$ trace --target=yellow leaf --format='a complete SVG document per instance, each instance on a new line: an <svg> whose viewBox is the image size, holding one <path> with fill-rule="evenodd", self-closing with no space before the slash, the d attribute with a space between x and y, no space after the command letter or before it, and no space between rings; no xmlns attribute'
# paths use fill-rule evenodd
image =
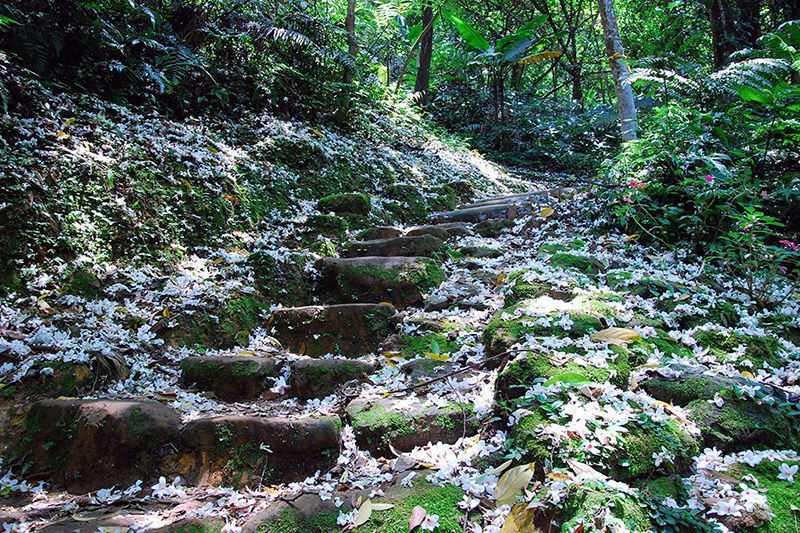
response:
<svg viewBox="0 0 800 533"><path fill-rule="evenodd" d="M361 505L358 510L357 518L353 524L353 528L360 526L368 521L372 513L372 503L370 499L366 499Z"/></svg>
<svg viewBox="0 0 800 533"><path fill-rule="evenodd" d="M555 209L551 208L545 208L540 212L539 216L546 218L552 215L555 211Z"/></svg>
<svg viewBox="0 0 800 533"><path fill-rule="evenodd" d="M590 340L597 342L605 342L624 347L631 342L642 341L642 336L632 329L626 328L610 327L595 333L590 336Z"/></svg>
<svg viewBox="0 0 800 533"><path fill-rule="evenodd" d="M218 153L219 151L216 147L212 146L209 146L207 147L208 151L209 151L213 153Z"/></svg>
<svg viewBox="0 0 800 533"><path fill-rule="evenodd" d="M534 463L520 465L510 469L501 476L494 492L496 504L498 507L506 504L510 505L514 503L517 499L519 491L527 487L531 480L534 472Z"/></svg>
<svg viewBox="0 0 800 533"><path fill-rule="evenodd" d="M488 472L487 471L487 475L499 474L504 471L511 465L512 461L513 460L507 460L507 461L497 467L496 467Z"/></svg>
<svg viewBox="0 0 800 533"><path fill-rule="evenodd" d="M743 371L742 374L743 377L750 379L755 379L755 377L751 372L747 371Z"/></svg>
<svg viewBox="0 0 800 533"><path fill-rule="evenodd" d="M189 191L189 192L193 192L193 189L189 181L185 179L182 179L183 184L184 184Z"/></svg>
<svg viewBox="0 0 800 533"><path fill-rule="evenodd" d="M393 308L393 304L389 302L379 302L379 305L388 306L392 306Z"/></svg>
<svg viewBox="0 0 800 533"><path fill-rule="evenodd" d="M568 481L572 479L573 478L569 475L565 473L559 472L552 472L547 474L547 477L554 480L555 481Z"/></svg>
<svg viewBox="0 0 800 533"><path fill-rule="evenodd" d="M312 128L309 128L310 131L314 134L320 137L324 137L324 135L320 132Z"/></svg>
<svg viewBox="0 0 800 533"><path fill-rule="evenodd" d="M519 64L535 64L546 60L555 59L562 55L562 51L545 51L526 57L516 62Z"/></svg>
<svg viewBox="0 0 800 533"><path fill-rule="evenodd" d="M251 351L246 350L244 351L240 351L238 354L238 355L243 356L253 356L257 355L255 353Z"/></svg>
<svg viewBox="0 0 800 533"><path fill-rule="evenodd" d="M498 287L502 285L505 279L505 274L501 272L501 273L498 274L496 282L496 287Z"/></svg>
<svg viewBox="0 0 800 533"><path fill-rule="evenodd" d="M451 356L444 354L437 354L433 352L423 352L423 355L425 355L436 361L444 361L448 360L452 357Z"/></svg>
<svg viewBox="0 0 800 533"><path fill-rule="evenodd" d="M241 203L241 200L238 199L232 196L225 194L224 193L223 197L230 201L234 203Z"/></svg>
<svg viewBox="0 0 800 533"><path fill-rule="evenodd" d="M69 126L75 121L75 117L69 117L65 122L65 126Z"/></svg>
<svg viewBox="0 0 800 533"><path fill-rule="evenodd" d="M375 511L380 511L387 510L395 507L394 506L393 504L377 503L373 503L372 506L372 510Z"/></svg>
<svg viewBox="0 0 800 533"><path fill-rule="evenodd" d="M511 511L506 518L500 533L526 533L538 530L533 526L533 520L536 513L534 509L529 509L527 504L523 503L513 506Z"/></svg>
<svg viewBox="0 0 800 533"><path fill-rule="evenodd" d="M386 360L386 365L387 365L394 368L399 368L398 365L397 365L389 359Z"/></svg>
<svg viewBox="0 0 800 533"><path fill-rule="evenodd" d="M633 240L639 237L639 234L631 234L633 235L628 235L626 238L628 241Z"/></svg>
<svg viewBox="0 0 800 533"><path fill-rule="evenodd" d="M61 138L69 136L68 135L68 134L62 131L59 131L57 134L57 138Z"/></svg>
<svg viewBox="0 0 800 533"><path fill-rule="evenodd" d="M79 383L83 382L87 378L91 375L91 371L89 367L83 365L79 365L75 367L75 373L76 381Z"/></svg>

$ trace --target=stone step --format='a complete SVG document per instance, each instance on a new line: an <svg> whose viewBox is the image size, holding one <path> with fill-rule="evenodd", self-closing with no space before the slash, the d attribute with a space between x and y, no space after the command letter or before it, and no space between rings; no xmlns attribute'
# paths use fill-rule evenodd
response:
<svg viewBox="0 0 800 533"><path fill-rule="evenodd" d="M427 257L442 261L447 258L447 247L441 239L429 234L416 236L404 236L387 239L351 242L346 244L342 252L342 257L350 258L355 257Z"/></svg>
<svg viewBox="0 0 800 533"><path fill-rule="evenodd" d="M388 302L401 309L422 304L424 294L431 289L437 287L446 277L437 261L428 258L414 257L360 257L358 258L321 258L315 265L321 276L316 289L317 293L324 301L341 303L346 302Z"/></svg>
<svg viewBox="0 0 800 533"><path fill-rule="evenodd" d="M393 327L391 320L396 312L395 306L373 303L356 303L321 306L311 306L276 309L272 315L272 335L282 343L283 347L293 352L314 357L319 357L330 353L347 357L358 357L375 351L382 340L391 333ZM344 277L345 287L355 287L352 292L347 293L341 292L342 296L362 296L371 300L389 300L384 295L372 294L362 287L368 280L359 285L359 279L346 268L353 260L357 266L359 260L350 259L328 266L323 272L323 276ZM331 293L336 294L336 279L325 281L331 283ZM341 262L345 262L340 272L334 270ZM348 281L348 275L355 278Z"/></svg>
<svg viewBox="0 0 800 533"><path fill-rule="evenodd" d="M244 401L258 398L272 386L273 381L267 378L280 376L281 370L281 365L275 358L251 356L193 356L182 359L180 366L184 386L198 387L203 390L212 392L219 398L226 401Z"/></svg>
<svg viewBox="0 0 800 533"><path fill-rule="evenodd" d="M153 400L38 400L28 410L25 420L25 433L12 448L12 455L23 456L32 466L27 478L49 481L68 491L82 493L112 486L126 487L141 479L147 487L162 475L172 481L177 475L183 480L181 484L243 487L298 481L335 465L340 445L340 420L336 417L284 417L220 416L192 420L182 426L178 411Z"/></svg>
<svg viewBox="0 0 800 533"><path fill-rule="evenodd" d="M526 203L541 204L550 202L552 197L561 197L561 189L548 189L546 190L534 191L516 194L493 197L480 200L464 205L464 208L480 207L501 204Z"/></svg>
<svg viewBox="0 0 800 533"><path fill-rule="evenodd" d="M403 230L393 226L383 226L381 227L377 227L371 228L361 231L356 234L356 239L367 241L371 240L388 239L399 237L403 234Z"/></svg>
<svg viewBox="0 0 800 533"><path fill-rule="evenodd" d="M168 445L176 441L179 433L180 417L176 410L154 401L104 400L48 400L36 401L28 411L25 420L25 434L17 451L26 454L26 461L33 463L29 476L52 481L71 491L84 492L112 486L128 486L138 479L149 480L160 470L163 456L168 452Z"/></svg>
<svg viewBox="0 0 800 533"><path fill-rule="evenodd" d="M390 445L400 451L411 451L414 447L439 442L454 444L460 437L476 435L480 423L473 413L471 404L464 404L463 409L453 401L442 407L425 406L422 401L403 398L402 405L393 398L379 398L371 400L357 398L347 406L346 411L360 448L370 450L374 455L392 456Z"/></svg>
<svg viewBox="0 0 800 533"><path fill-rule="evenodd" d="M375 362L359 360L333 359L299 359L291 362L291 390L293 395L303 401L314 398L324 398L334 393L344 384L352 380L361 379L374 372L377 366Z"/></svg>
<svg viewBox="0 0 800 533"><path fill-rule="evenodd" d="M450 237L450 233L443 227L435 225L424 225L422 226L413 226L406 229L405 235L409 237L413 237L427 235L431 235L443 241Z"/></svg>
<svg viewBox="0 0 800 533"><path fill-rule="evenodd" d="M290 388L287 394L304 401L313 398L322 398L335 393L344 383L363 378L375 370L376 364L369 361L342 359L314 359L302 357L292 357L287 360L262 357L242 356L194 356L183 359L180 364L182 375L181 380L184 386L195 388L211 393L219 399L229 402L244 402L263 397L274 399L279 395L268 391L274 386L276 380L283 372L284 364L289 366L291 378Z"/></svg>
<svg viewBox="0 0 800 533"><path fill-rule="evenodd" d="M340 445L339 422L338 417L303 418L235 416L220 416L189 421L181 430L179 447L181 451L176 462L176 470L192 485L256 486L304 480L319 470L326 471L336 464Z"/></svg>
<svg viewBox="0 0 800 533"><path fill-rule="evenodd" d="M513 220L519 216L523 216L531 213L531 208L529 204L521 203L500 203L461 209L453 211L434 213L431 218L438 223L461 222L474 223L478 223L494 219L506 219Z"/></svg>

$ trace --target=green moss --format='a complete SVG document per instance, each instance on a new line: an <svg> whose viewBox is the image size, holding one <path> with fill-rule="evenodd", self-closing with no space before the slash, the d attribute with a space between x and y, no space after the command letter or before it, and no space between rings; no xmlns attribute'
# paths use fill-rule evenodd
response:
<svg viewBox="0 0 800 533"><path fill-rule="evenodd" d="M568 251L568 247L564 245L560 244L553 244L545 243L540 246L540 253L544 253L552 255L560 252L564 252Z"/></svg>
<svg viewBox="0 0 800 533"><path fill-rule="evenodd" d="M215 378L219 372L219 367L214 363L197 359L182 359L178 365L183 373L192 373L197 379L201 379L205 381L209 381Z"/></svg>
<svg viewBox="0 0 800 533"><path fill-rule="evenodd" d="M679 422L673 418L661 423L649 421L642 425L636 424L627 424L628 433L624 435L622 449L618 448L614 453L611 463L620 478L625 479L634 479L653 474L656 469L653 460L653 454L661 452L663 447L675 456L675 461L671 463L666 461L658 468L673 473L678 473L689 464L690 459L699 452L700 448L699 442L683 430ZM623 467L620 463L629 465Z"/></svg>
<svg viewBox="0 0 800 533"><path fill-rule="evenodd" d="M682 481L679 476L662 476L657 478L644 480L639 487L642 491L651 496L662 498L670 497L674 499L678 500L683 490Z"/></svg>
<svg viewBox="0 0 800 533"><path fill-rule="evenodd" d="M427 202L428 209L434 211L446 211L455 209L459 201L459 196L455 189L449 185L445 185L429 191L430 195Z"/></svg>
<svg viewBox="0 0 800 533"><path fill-rule="evenodd" d="M421 193L418 187L406 184L397 184L387 187L384 191L384 196L397 202L387 204L386 206L395 217L402 222L407 223L424 223L427 219L428 213L424 198Z"/></svg>
<svg viewBox="0 0 800 533"><path fill-rule="evenodd" d="M545 465L547 460L552 461L553 448L552 443L548 440L542 440L536 433L537 428L548 424L547 420L537 411L532 414L524 417L513 427L511 435L515 447L522 450L526 461L534 461L538 464Z"/></svg>
<svg viewBox="0 0 800 533"><path fill-rule="evenodd" d="M430 333L423 336L401 335L400 340L400 348L405 358L413 358L424 353L431 351L431 342L434 341L439 345L440 353L445 354L452 353L458 351L458 346L456 343L449 341L445 335L440 333Z"/></svg>
<svg viewBox="0 0 800 533"><path fill-rule="evenodd" d="M504 304L506 308L518 303L523 300L528 299L533 299L547 295L552 287L552 285L544 282L527 282L520 280L524 271L516 271L508 275L509 283L509 288L506 290Z"/></svg>
<svg viewBox="0 0 800 533"><path fill-rule="evenodd" d="M605 510L610 510L612 515L621 520L633 531L652 531L655 527L648 515L646 510L640 506L638 501L634 496L620 493L598 486L586 486L571 490L564 504L564 515L566 519L562 527L564 531L571 531L580 523L592 524L597 516Z"/></svg>
<svg viewBox="0 0 800 533"><path fill-rule="evenodd" d="M775 447L798 448L797 427L780 411L768 405L759 405L750 400L726 399L723 407L719 408L705 400L695 400L686 406L690 420L694 421L703 433L707 445L715 445L721 449L740 448L747 445L757 448Z"/></svg>
<svg viewBox="0 0 800 533"><path fill-rule="evenodd" d="M381 503L391 503L396 506L388 511L375 512L365 525L365 529L377 533L408 533L409 524L408 520L415 506L422 506L430 515L439 515L439 525L436 531L447 532L460 532L464 528L458 521L465 513L457 506L465 494L460 487L449 485L438 487L421 480L415 481L413 489L403 496L399 496L393 500L379 501Z"/></svg>
<svg viewBox="0 0 800 533"><path fill-rule="evenodd" d="M608 273L606 277L606 283L609 287L613 289L618 290L624 289L627 285L629 280L632 279L632 274L628 272L616 272Z"/></svg>
<svg viewBox="0 0 800 533"><path fill-rule="evenodd" d="M337 524L338 513L317 513L307 517L302 517L291 509L286 509L279 514L258 526L257 533L329 533L333 531L337 531L341 529Z"/></svg>
<svg viewBox="0 0 800 533"><path fill-rule="evenodd" d="M384 429L393 437L407 434L413 432L413 430L408 423L407 417L400 413L387 410L384 405L378 404L369 404L359 411L349 413L354 427L361 427L373 430Z"/></svg>
<svg viewBox="0 0 800 533"><path fill-rule="evenodd" d="M282 304L288 306L295 306L304 305L310 298L310 284L306 280L303 274L303 268L308 258L308 254L293 254L288 261L279 261L271 255L261 251L257 251L250 254L248 258L248 264L252 267L256 286L260 293L268 301Z"/></svg>
<svg viewBox="0 0 800 533"><path fill-rule="evenodd" d="M268 308L260 300L256 295L250 294L238 293L230 297L219 314L219 325L223 332L233 343L245 344L250 332L257 327L260 322L260 315L261 311Z"/></svg>
<svg viewBox="0 0 800 533"><path fill-rule="evenodd" d="M238 378L243 378L252 376L257 374L259 369L259 364L255 361L241 361L235 363L232 368L231 372L233 377Z"/></svg>
<svg viewBox="0 0 800 533"><path fill-rule="evenodd" d="M79 295L87 299L96 299L102 297L102 286L98 277L90 270L83 268L77 268L71 275L66 283L65 290L71 294Z"/></svg>
<svg viewBox="0 0 800 533"><path fill-rule="evenodd" d="M800 519L798 512L791 510L797 507L798 491L797 484L778 479L780 462L764 461L758 465L753 467L740 463L732 466L728 473L740 479L747 475L754 475L759 482L759 487L767 488L766 495L770 509L774 515L771 519L764 523L756 529L754 533L782 533L795 532ZM788 465L798 464L789 462Z"/></svg>
<svg viewBox="0 0 800 533"><path fill-rule="evenodd" d="M480 223L475 226L475 231L483 237L488 238L498 237L504 230L512 228L514 225L513 221L506 219L491 219Z"/></svg>
<svg viewBox="0 0 800 533"><path fill-rule="evenodd" d="M762 337L756 337L744 335L732 334L728 336L718 331L699 331L693 335L700 345L709 349L709 353L717 358L719 362L732 362L741 366L742 360L750 360L755 368L761 368L764 362L775 368L782 367L786 362L778 339L772 336ZM745 357L734 360L727 355L742 344L746 346Z"/></svg>
<svg viewBox="0 0 800 533"><path fill-rule="evenodd" d="M317 209L322 212L334 212L338 214L348 213L349 214L364 215L368 214L371 208L371 199L365 194L335 194L324 197L317 202Z"/></svg>
<svg viewBox="0 0 800 533"><path fill-rule="evenodd" d="M562 268L575 270L585 274L593 275L599 273L603 270L603 266L600 262L593 258L588 258L571 254L563 253L558 253L553 255L550 259L551 264Z"/></svg>
<svg viewBox="0 0 800 533"><path fill-rule="evenodd" d="M344 240L347 235L347 231L348 227L346 222L342 217L327 215L312 215L306 218L305 226L301 234L301 241L307 245L313 244L321 236L336 240Z"/></svg>

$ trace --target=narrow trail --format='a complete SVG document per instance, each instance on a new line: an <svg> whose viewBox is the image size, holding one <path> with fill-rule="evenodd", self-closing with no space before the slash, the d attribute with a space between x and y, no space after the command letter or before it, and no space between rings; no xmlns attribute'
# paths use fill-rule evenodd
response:
<svg viewBox="0 0 800 533"><path fill-rule="evenodd" d="M365 500L393 506L373 511L370 531L406 531L413 508L422 506L434 531L498 532L510 515L530 527L573 526L590 520L648 530L683 475L699 510L727 521L708 498L731 498L749 505L754 524L768 516L766 498L717 484L702 471L725 471L744 452L752 468L771 457L750 450L771 437L774 447L787 446L797 433L777 404L794 394L792 371L797 366L796 323L766 324L761 315L749 313L740 297L720 279L702 278L699 263L677 254L654 255L629 235L597 235L579 213L593 202L590 196L555 189L489 198L432 216L429 226L372 227L313 265L313 290L305 305L274 307L246 346L203 354L184 348L167 352L153 348L137 356L141 367L160 369L137 388L122 379L102 393L38 400L23 414L21 398L7 400L3 423L16 438L15 474L7 473L0 520L25 531L200 531L203 527L228 531L333 531L359 522ZM523 508L496 505L502 469L492 470L509 458L531 466L534 483L528 487ZM44 328L26 332L19 326L20 341L39 334L32 351L50 352L59 340ZM31 489L41 480L67 490ZM780 461L796 461L794 452L773 452ZM174 321L165 304L159 322ZM203 297L175 290L174 299ZM611 497L620 503L613 510L602 504ZM731 473L740 476L758 474L744 469ZM113 352L101 359L113 365Z"/></svg>

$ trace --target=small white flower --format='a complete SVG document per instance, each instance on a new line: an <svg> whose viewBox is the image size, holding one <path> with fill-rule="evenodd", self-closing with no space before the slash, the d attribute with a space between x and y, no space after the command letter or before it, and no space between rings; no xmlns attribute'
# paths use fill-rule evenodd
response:
<svg viewBox="0 0 800 533"><path fill-rule="evenodd" d="M719 408L723 407L724 403L725 403L723 398L722 397L719 393L715 393L715 395L713 399L707 400L708 403L714 404Z"/></svg>
<svg viewBox="0 0 800 533"><path fill-rule="evenodd" d="M742 506L739 505L734 497L727 500L722 499L713 505L709 512L717 514L721 516L733 516L737 517L741 516L741 512Z"/></svg>
<svg viewBox="0 0 800 533"><path fill-rule="evenodd" d="M793 477L798 471L798 465L794 465L790 466L784 463L782 463L779 468L780 472L777 479L785 480L791 483L795 482Z"/></svg>
<svg viewBox="0 0 800 533"><path fill-rule="evenodd" d="M412 484L412 480L416 474L415 472L411 472L401 480L401 485L405 487L411 488L413 486Z"/></svg>
<svg viewBox="0 0 800 533"><path fill-rule="evenodd" d="M422 529L430 531L434 531L438 526L439 515L435 515L428 514L420 525L420 529Z"/></svg>

